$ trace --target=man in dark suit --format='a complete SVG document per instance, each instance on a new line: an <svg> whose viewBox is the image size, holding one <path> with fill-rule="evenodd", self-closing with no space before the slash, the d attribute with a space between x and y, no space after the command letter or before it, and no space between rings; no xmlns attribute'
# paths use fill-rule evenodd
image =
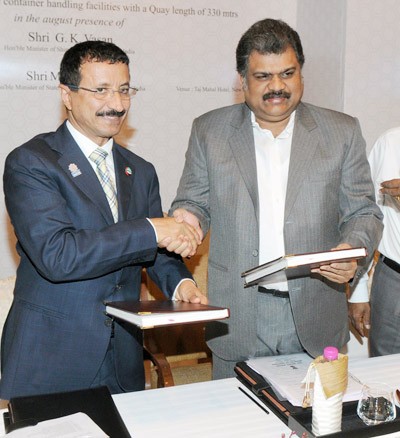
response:
<svg viewBox="0 0 400 438"><path fill-rule="evenodd" d="M302 69L304 58L301 42L297 32L280 20L264 19L251 26L240 39L236 53L237 70L243 87L245 102L209 112L194 120L182 177L172 209L175 215L194 224L200 223L204 233L211 229L208 280L208 294L213 304L230 307L230 318L226 322L210 323L206 332L213 355L214 379L234 375L234 363L251 357L295 353L304 350L314 356L321 354L326 345L344 346L349 338L345 283L360 277L367 266L357 262L335 263L315 269L312 276L267 284L245 289L240 273L255 266L287 254L327 250L334 248L365 246L372 255L382 233L381 214L374 201L374 193L362 135L358 121L347 115L301 102L303 91Z"/></svg>
<svg viewBox="0 0 400 438"><path fill-rule="evenodd" d="M168 298L204 303L208 300L197 288L178 254L185 257L194 253L199 242L195 229L171 218L163 218L156 172L152 165L114 142L113 138L120 130L136 90L130 87L129 60L126 54L114 44L97 41L88 41L76 45L66 52L61 63L60 74L61 97L67 112L67 120L54 132L38 135L9 154L5 164L4 189L7 208L18 240L17 249L20 257L13 302L4 329L2 339L0 397L6 399L17 396L64 391L103 385L107 385L113 393L144 389L142 341L141 332L130 325L111 320L105 313L105 302L112 300L139 300L141 273L143 266ZM106 162L94 161L93 151Z"/></svg>

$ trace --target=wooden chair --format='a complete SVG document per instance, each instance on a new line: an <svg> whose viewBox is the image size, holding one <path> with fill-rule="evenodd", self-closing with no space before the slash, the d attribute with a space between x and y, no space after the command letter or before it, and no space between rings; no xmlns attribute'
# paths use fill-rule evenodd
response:
<svg viewBox="0 0 400 438"><path fill-rule="evenodd" d="M161 354L165 356L172 375L171 385L181 384L207 380L211 380L211 353L205 341L204 333L205 327L204 323L196 323L157 328L145 330L144 335L146 348L154 354ZM187 265L200 289L207 294L208 245L208 237L199 248L197 254L189 259L185 259L185 264ZM162 293L152 281L145 276L143 280L144 288L142 299L165 299ZM167 379L169 382L169 371L166 371L168 376Z"/></svg>
<svg viewBox="0 0 400 438"><path fill-rule="evenodd" d="M174 381L173 376L170 365L163 353L152 353L151 350L144 346L144 357L145 379L145 389L151 389L154 387L153 378L153 374L156 373L156 380L155 387L159 388L163 387L174 386Z"/></svg>

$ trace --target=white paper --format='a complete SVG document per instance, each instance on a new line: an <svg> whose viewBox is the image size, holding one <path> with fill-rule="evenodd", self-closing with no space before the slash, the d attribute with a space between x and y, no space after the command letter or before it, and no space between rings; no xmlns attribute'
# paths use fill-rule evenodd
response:
<svg viewBox="0 0 400 438"><path fill-rule="evenodd" d="M14 438L103 438L108 437L96 423L89 417L85 414L80 412L75 414L41 422L34 426L30 426L15 430L6 435L7 437Z"/></svg>
<svg viewBox="0 0 400 438"><path fill-rule="evenodd" d="M304 395L305 384L302 383L307 373L308 367L312 360L310 356L305 353L298 354L262 357L250 359L247 362L248 365L267 380L271 384L277 395L282 400L287 399L294 405L301 406Z"/></svg>
<svg viewBox="0 0 400 438"><path fill-rule="evenodd" d="M114 401L129 431L134 438L228 438L276 438L284 436L291 437L291 430L272 412L268 415L245 396L237 387L240 386L247 390L236 378L230 378L149 390L113 395Z"/></svg>

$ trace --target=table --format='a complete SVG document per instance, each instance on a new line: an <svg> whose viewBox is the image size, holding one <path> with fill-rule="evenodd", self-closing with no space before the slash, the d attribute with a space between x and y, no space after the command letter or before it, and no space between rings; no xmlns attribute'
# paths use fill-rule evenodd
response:
<svg viewBox="0 0 400 438"><path fill-rule="evenodd" d="M150 390L125 394L114 395L113 398L124 420L129 431L134 438L160 437L165 438L236 438L296 438L298 435L291 435L291 430L278 418L271 411L269 415L249 400L237 387L245 387L235 378L226 379ZM384 435L384 438L400 438L400 432Z"/></svg>
<svg viewBox="0 0 400 438"><path fill-rule="evenodd" d="M122 394L114 395L113 399L132 437L137 438L159 437L166 438L228 438L296 438L298 435L291 435L291 430L270 411L269 415L249 400L237 387L245 387L235 378L226 379ZM400 431L384 436L384 438L400 438ZM4 437L4 426L0 420L0 437Z"/></svg>
<svg viewBox="0 0 400 438"><path fill-rule="evenodd" d="M131 435L136 438L160 437L167 438L215 438L241 438L245 437L254 438L289 438L291 432L289 428L270 411L269 415L249 400L238 388L242 384L235 378L197 383L125 394L114 395L113 398L122 416Z"/></svg>

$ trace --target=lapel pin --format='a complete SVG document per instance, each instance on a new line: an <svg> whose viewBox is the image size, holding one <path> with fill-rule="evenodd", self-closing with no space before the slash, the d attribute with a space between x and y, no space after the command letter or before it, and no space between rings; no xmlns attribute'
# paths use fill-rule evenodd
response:
<svg viewBox="0 0 400 438"><path fill-rule="evenodd" d="M133 173L131 168L130 167L126 167L125 169L125 173L127 176L131 176L132 174Z"/></svg>
<svg viewBox="0 0 400 438"><path fill-rule="evenodd" d="M74 178L82 174L80 170L77 166L76 164L72 163L70 165L69 163L68 170L69 170L71 174Z"/></svg>

